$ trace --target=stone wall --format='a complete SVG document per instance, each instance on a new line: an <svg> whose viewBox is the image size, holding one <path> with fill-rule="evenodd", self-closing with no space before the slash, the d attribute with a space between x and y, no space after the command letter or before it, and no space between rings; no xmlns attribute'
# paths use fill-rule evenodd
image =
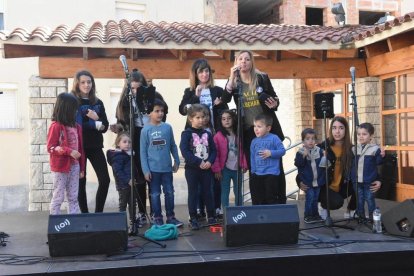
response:
<svg viewBox="0 0 414 276"><path fill-rule="evenodd" d="M56 97L59 94L67 91L67 79L42 79L33 75L29 81L29 101L30 109L29 113L30 121L30 169L29 192L29 211L34 211L49 210L49 206L52 195L53 186L52 181L49 163L49 155L46 148L47 135L47 131L50 124Z"/></svg>
<svg viewBox="0 0 414 276"><path fill-rule="evenodd" d="M306 90L306 88L304 80L296 79L294 82L294 96L295 128L295 137L294 141L301 141L301 133L304 128L312 127L312 113L311 98L312 94Z"/></svg>
<svg viewBox="0 0 414 276"><path fill-rule="evenodd" d="M381 145L381 96L380 79L373 77L368 77L366 78L357 79L356 84L355 90L357 102L358 107L359 123L369 122L374 126L375 130L375 135L374 133L375 140L374 142Z"/></svg>

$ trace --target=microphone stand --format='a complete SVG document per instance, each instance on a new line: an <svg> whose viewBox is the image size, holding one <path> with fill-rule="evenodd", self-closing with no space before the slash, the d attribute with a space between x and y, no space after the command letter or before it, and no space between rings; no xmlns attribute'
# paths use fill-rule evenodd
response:
<svg viewBox="0 0 414 276"><path fill-rule="evenodd" d="M357 129L359 125L359 120L358 116L357 105L355 89L355 82L354 75L352 75L351 92L351 97L352 101L350 105L352 106L353 120L353 129L354 157L354 161L355 183L354 187L355 187L354 191L356 199L355 198L356 204L356 210L358 210L358 168L357 163L358 165L357 152ZM356 211L354 214L355 219L355 215Z"/></svg>
<svg viewBox="0 0 414 276"><path fill-rule="evenodd" d="M236 70L236 81L238 97L237 110L237 131L238 149L237 160L238 160L236 184L238 189L236 189L237 193L235 201L235 206L243 206L244 202L243 190L244 186L243 168L242 167L241 162L243 158L242 153L243 146L244 142L243 131L243 125L244 111L243 102L242 83L240 74L240 70Z"/></svg>
<svg viewBox="0 0 414 276"><path fill-rule="evenodd" d="M138 230L138 226L136 222L136 216L135 193L136 189L135 184L135 167L133 147L134 142L134 118L133 103L134 97L131 90L131 84L128 70L127 66L124 66L125 76L126 74L127 90L127 96L129 104L129 128L131 143L131 149L132 149L130 157L131 182L132 182L131 188L130 207L131 212L130 216L130 236L138 236L148 241L156 244L165 249L167 245L148 238L143 235L139 235ZM139 154L138 152L134 154Z"/></svg>

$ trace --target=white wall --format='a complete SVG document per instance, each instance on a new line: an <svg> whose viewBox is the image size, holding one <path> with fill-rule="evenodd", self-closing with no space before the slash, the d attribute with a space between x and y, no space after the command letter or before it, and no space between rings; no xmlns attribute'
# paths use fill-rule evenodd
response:
<svg viewBox="0 0 414 276"><path fill-rule="evenodd" d="M412 0L401 0L401 14L403 15L407 13L414 12L414 1Z"/></svg>

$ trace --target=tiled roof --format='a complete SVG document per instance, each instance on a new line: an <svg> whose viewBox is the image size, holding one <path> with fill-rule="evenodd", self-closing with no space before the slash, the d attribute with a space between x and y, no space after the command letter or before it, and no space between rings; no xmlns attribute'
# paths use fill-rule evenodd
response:
<svg viewBox="0 0 414 276"><path fill-rule="evenodd" d="M257 43L268 45L277 43L286 45L290 43L303 44L309 43L314 46L323 43L335 44L350 43L359 41L413 20L414 12L380 25L374 26L346 26L342 27L295 25L246 25L189 23L143 22L137 20L130 22L123 20L119 22L109 21L105 24L98 22L89 27L82 23L79 24L72 29L65 25L61 25L53 30L42 27L37 27L31 32L18 28L10 32L0 31L0 39L4 42L19 38L23 44L35 41L39 41L38 45L46 45L52 42L61 46L69 46L74 43L91 44L109 45L115 42L120 46L132 43L141 45L152 44L161 46L181 45L185 44L219 46L224 43L231 45L252 45Z"/></svg>

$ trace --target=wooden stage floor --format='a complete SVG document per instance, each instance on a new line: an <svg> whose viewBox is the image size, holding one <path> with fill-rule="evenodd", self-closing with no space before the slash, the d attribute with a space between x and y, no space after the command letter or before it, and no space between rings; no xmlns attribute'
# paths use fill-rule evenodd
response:
<svg viewBox="0 0 414 276"><path fill-rule="evenodd" d="M130 275L140 273L147 275L203 275L272 275L396 275L414 275L414 239L380 234L373 234L367 225L359 224L354 220L345 221L337 224L348 225L354 227L354 231L335 228L339 238L335 238L330 228L323 227L315 229L308 229L315 226L303 223L303 201L289 201L289 204L297 204L301 221L298 244L291 245L226 247L220 233L211 233L207 227L197 231L191 231L186 223L180 230L180 236L175 240L165 241L167 248L162 248L139 237L130 237L129 242L133 247L124 252L111 256L100 255L50 258L47 241L48 212L0 213L0 230L8 234L7 245L0 248L0 275L22 275L26 274L39 275ZM178 206L176 210L177 216L181 221L187 221L187 206ZM378 205L385 211L397 205L394 201L377 200ZM343 219L344 210L336 210L331 213L333 219ZM139 232L144 233L145 227Z"/></svg>

